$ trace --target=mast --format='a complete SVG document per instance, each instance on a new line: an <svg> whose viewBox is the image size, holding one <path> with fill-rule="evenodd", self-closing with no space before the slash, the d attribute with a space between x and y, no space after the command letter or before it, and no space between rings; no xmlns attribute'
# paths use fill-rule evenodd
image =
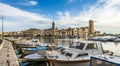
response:
<svg viewBox="0 0 120 66"><path fill-rule="evenodd" d="M3 26L4 28L3 23L3 21L4 17L2 15L2 35L1 36L3 40L4 33L3 32Z"/></svg>

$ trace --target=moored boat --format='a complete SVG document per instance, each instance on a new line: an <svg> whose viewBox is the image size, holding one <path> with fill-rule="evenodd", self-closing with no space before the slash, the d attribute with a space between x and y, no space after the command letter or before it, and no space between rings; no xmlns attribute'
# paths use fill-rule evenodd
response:
<svg viewBox="0 0 120 66"><path fill-rule="evenodd" d="M30 40L18 42L19 47L22 48L33 48L37 46L41 46L43 44L38 40L40 39L33 39L31 40Z"/></svg>
<svg viewBox="0 0 120 66"><path fill-rule="evenodd" d="M53 56L48 56L48 60L49 58L52 62L54 66L89 66L90 56L90 55L99 54L103 54L103 50L100 42L88 41L76 41L78 42L73 42L70 46L70 47L64 50L63 50L56 55L52 54L54 53L50 54Z"/></svg>
<svg viewBox="0 0 120 66"><path fill-rule="evenodd" d="M113 41L117 42L120 42L120 38L117 38Z"/></svg>
<svg viewBox="0 0 120 66"><path fill-rule="evenodd" d="M38 46L34 48L22 48L22 53L25 54L31 54L36 53L40 50L42 50L46 51L47 50L47 46Z"/></svg>
<svg viewBox="0 0 120 66"><path fill-rule="evenodd" d="M113 56L107 55L101 54L103 55L93 55L91 56L90 65L88 66L120 66L120 56L115 56L117 55Z"/></svg>
<svg viewBox="0 0 120 66"><path fill-rule="evenodd" d="M33 61L38 60L40 60L45 58L45 51L41 50L36 53L27 55L23 58L26 59L28 61L30 61L35 60Z"/></svg>

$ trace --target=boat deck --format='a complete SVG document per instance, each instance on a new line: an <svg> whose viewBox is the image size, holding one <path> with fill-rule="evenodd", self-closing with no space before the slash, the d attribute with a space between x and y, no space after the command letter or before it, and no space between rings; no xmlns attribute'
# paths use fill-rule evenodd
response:
<svg viewBox="0 0 120 66"><path fill-rule="evenodd" d="M116 56L112 57L114 56L104 55L94 55L96 56L91 56L90 65L91 66L120 66L120 57L118 56Z"/></svg>

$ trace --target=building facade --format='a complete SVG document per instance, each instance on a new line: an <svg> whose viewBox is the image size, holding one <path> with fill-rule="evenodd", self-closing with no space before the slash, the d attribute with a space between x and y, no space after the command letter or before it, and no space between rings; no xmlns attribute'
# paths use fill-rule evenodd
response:
<svg viewBox="0 0 120 66"><path fill-rule="evenodd" d="M100 35L100 32L95 30L94 27L94 21L93 20L89 20L89 26L87 27L78 27L80 28L76 27L78 28L74 27L75 28L62 29L58 30L56 27L55 23L53 20L51 28L42 30L34 28L31 28L27 30L16 32L5 33L7 34L5 35L15 36L19 36L26 37L24 36L30 37L37 36L48 37L52 37L67 38L78 38L89 39L87 38L92 37L96 35Z"/></svg>

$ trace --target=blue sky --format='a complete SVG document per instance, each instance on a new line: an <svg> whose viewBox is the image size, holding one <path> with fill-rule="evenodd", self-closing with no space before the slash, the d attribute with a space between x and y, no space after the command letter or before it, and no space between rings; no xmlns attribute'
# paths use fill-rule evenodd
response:
<svg viewBox="0 0 120 66"><path fill-rule="evenodd" d="M4 16L5 17L4 22L5 31L19 31L31 28L46 29L51 27L51 22L54 20L58 29L60 29L72 27L81 27L88 26L88 21L91 19L95 21L95 29L102 32L113 33L120 33L120 13L120 0L0 0L0 16Z"/></svg>

